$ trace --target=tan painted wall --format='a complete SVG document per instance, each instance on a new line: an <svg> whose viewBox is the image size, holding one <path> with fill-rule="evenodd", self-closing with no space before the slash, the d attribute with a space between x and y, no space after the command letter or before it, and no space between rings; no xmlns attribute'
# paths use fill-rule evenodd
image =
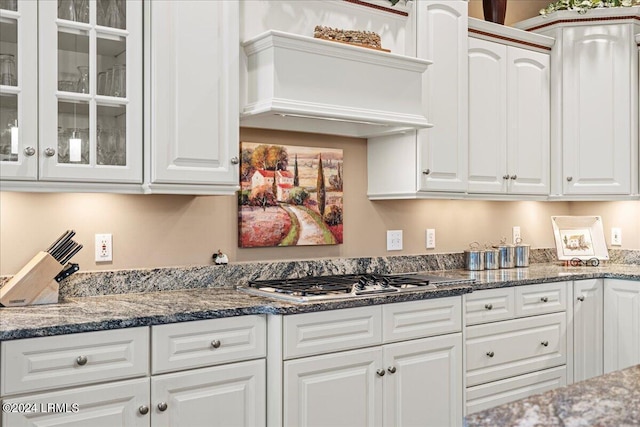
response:
<svg viewBox="0 0 640 427"><path fill-rule="evenodd" d="M472 240L486 243L499 241L502 236L509 236L512 225L520 225L524 240L534 247L553 247L554 243L550 219L552 215L604 214L605 229L615 226L623 227L623 248L640 249L640 202L580 203L556 202L499 202L439 200L369 201L366 196L366 141L359 139L244 129L240 132L243 141L340 148L344 149L345 211L344 244L333 246L237 249L237 209L235 196L175 196L151 195L0 193L0 275L14 274L39 250L43 250L64 230L71 228L77 230L77 240L86 247L74 259L83 271L209 264L212 253L220 249L228 254L232 262L268 260L399 255L463 251ZM97 233L113 233L114 262L98 265L94 262L93 237ZM388 229L404 229L404 250L400 252L386 252L386 233ZM424 250L425 228L436 228L437 246L435 250Z"/></svg>
<svg viewBox="0 0 640 427"><path fill-rule="evenodd" d="M530 18L534 17L539 15L539 10L546 7L552 0L508 0L505 21L505 25L511 25L514 23ZM469 16L480 19L484 19L482 0L469 0Z"/></svg>

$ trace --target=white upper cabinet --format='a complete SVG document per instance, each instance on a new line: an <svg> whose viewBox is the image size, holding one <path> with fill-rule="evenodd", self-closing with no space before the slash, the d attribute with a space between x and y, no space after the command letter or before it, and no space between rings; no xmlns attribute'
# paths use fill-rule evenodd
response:
<svg viewBox="0 0 640 427"><path fill-rule="evenodd" d="M2 11L2 49L17 57L16 80L1 87L3 123L12 123L7 141L10 148L5 156L5 139L3 130L2 169L3 189L45 189L110 191L120 184L141 184L142 178L142 1L97 0L84 2L53 1L17 2L17 11Z"/></svg>
<svg viewBox="0 0 640 427"><path fill-rule="evenodd" d="M238 19L238 3L227 1L162 1L147 3L145 8L147 65L145 72L147 90L145 124L145 193L232 194L238 189L238 150L239 145L238 108L238 64L239 58Z"/></svg>
<svg viewBox="0 0 640 427"><path fill-rule="evenodd" d="M483 193L545 196L549 194L550 113L549 94L550 89L549 54L508 44L487 36L482 39L476 37L477 32L470 31L469 48L469 150L468 193ZM472 28L484 29L487 23L474 24ZM537 49L544 50L544 44Z"/></svg>
<svg viewBox="0 0 640 427"><path fill-rule="evenodd" d="M553 84L552 95L552 160L552 196L568 199L621 199L636 198L638 193L638 51L634 35L640 33L640 6L590 10L584 15L568 11L556 12L544 18L535 18L519 23L518 27L528 29L554 37L557 41L552 53Z"/></svg>
<svg viewBox="0 0 640 427"><path fill-rule="evenodd" d="M371 199L436 197L466 192L467 146L467 1L421 1L415 2L415 9L412 17L415 21L415 56L434 61L422 76L422 108L435 127L388 137L368 138L368 194Z"/></svg>

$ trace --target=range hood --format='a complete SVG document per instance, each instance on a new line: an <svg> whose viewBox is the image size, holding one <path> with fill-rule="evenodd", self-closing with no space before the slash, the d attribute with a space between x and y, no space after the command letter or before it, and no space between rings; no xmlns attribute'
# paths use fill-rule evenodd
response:
<svg viewBox="0 0 640 427"><path fill-rule="evenodd" d="M247 100L240 117L240 126L248 127L287 130L367 138L431 127L424 114L422 95L422 79L430 61L342 43L271 30L243 43L247 59Z"/></svg>

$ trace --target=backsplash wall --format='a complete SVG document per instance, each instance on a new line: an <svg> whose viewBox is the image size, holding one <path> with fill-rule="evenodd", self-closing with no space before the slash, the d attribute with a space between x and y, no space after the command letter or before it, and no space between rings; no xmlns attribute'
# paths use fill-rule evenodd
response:
<svg viewBox="0 0 640 427"><path fill-rule="evenodd" d="M211 255L219 249L228 254L231 263L240 262L393 256L461 252L474 240L481 243L496 242L503 236L510 236L512 226L520 225L524 240L535 248L552 248L554 243L550 219L551 215L603 215L607 243L611 226L623 228L623 249L640 249L640 202L497 202L466 200L435 200L369 201L367 197L366 141L362 139L250 129L241 129L241 140L271 144L304 145L344 149L344 245L322 246L238 249L237 244L237 206L235 197L221 196L204 196L24 193L0 192L0 275L14 275L38 250L43 250L66 229L73 228L77 233L76 240L85 247L74 259L83 271L206 265L211 264ZM113 233L114 262L98 264L94 262L94 237L95 233ZM392 252L386 252L386 232L390 229L403 229L404 250ZM426 228L436 228L436 250L425 250L424 234Z"/></svg>

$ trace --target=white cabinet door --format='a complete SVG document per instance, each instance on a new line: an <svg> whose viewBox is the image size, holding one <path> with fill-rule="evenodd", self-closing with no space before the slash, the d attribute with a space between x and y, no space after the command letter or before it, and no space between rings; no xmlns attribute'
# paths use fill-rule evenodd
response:
<svg viewBox="0 0 640 427"><path fill-rule="evenodd" d="M227 1L180 1L149 2L146 18L148 33L146 51L149 64L145 71L148 83L145 147L147 151L146 192L212 194L233 194L238 189L239 103L239 34L238 3Z"/></svg>
<svg viewBox="0 0 640 427"><path fill-rule="evenodd" d="M256 360L156 376L151 378L151 403L152 425L157 427L170 426L214 426L227 427L236 426L243 427L264 426L266 421L266 383L265 360Z"/></svg>
<svg viewBox="0 0 640 427"><path fill-rule="evenodd" d="M507 71L507 124L508 156L507 160L509 179L509 193L549 195L550 187L550 89L549 55L520 48L509 46L507 53L508 66Z"/></svg>
<svg viewBox="0 0 640 427"><path fill-rule="evenodd" d="M625 368L640 363L640 282L615 279L605 279L604 286L604 372L606 373Z"/></svg>
<svg viewBox="0 0 640 427"><path fill-rule="evenodd" d="M382 391L385 371L382 364L382 352L379 346L370 348L305 358L284 362L284 427L303 426L322 426L343 427L362 426L372 427L382 425L383 404Z"/></svg>
<svg viewBox="0 0 640 427"><path fill-rule="evenodd" d="M462 413L463 392L462 387L462 338L460 333L391 344L383 346L383 368L387 370L384 382L384 425L389 427L400 426L461 426L463 418Z"/></svg>
<svg viewBox="0 0 640 427"><path fill-rule="evenodd" d="M70 2L58 1L38 1L39 105L39 178L44 181L125 183L140 184L142 180L142 136L143 104L142 91L143 29L142 0L117 2L119 15L125 19L118 23L104 21L97 8L106 2L89 1L86 16L80 16L80 7L74 16L61 16L63 9ZM99 76L104 72L105 80L109 69L114 77L109 81L119 83L104 89L98 85Z"/></svg>
<svg viewBox="0 0 640 427"><path fill-rule="evenodd" d="M16 10L0 9L0 52L4 55L13 55L15 79L4 77L0 84L0 179L25 180L37 180L37 152L38 148L37 115L38 90L37 75L37 24L38 20L37 1L21 1L16 3ZM9 2L2 2L0 8L8 6Z"/></svg>
<svg viewBox="0 0 640 427"><path fill-rule="evenodd" d="M574 381L581 381L603 374L603 360L604 352L603 341L604 337L603 328L603 310L604 306L603 279L589 279L574 282L573 309L573 331L574 341L573 345Z"/></svg>
<svg viewBox="0 0 640 427"><path fill-rule="evenodd" d="M125 426L138 427L149 426L150 421L149 400L149 382L148 377L134 380L116 382L93 386L75 388L54 392L30 395L19 398L3 400L3 409L15 407L15 411L3 410L1 425L15 427L51 426L70 427L110 427Z"/></svg>
<svg viewBox="0 0 640 427"><path fill-rule="evenodd" d="M638 71L635 56L638 50L633 42L632 24L615 25L596 25L568 27L563 29L562 42L562 106L563 182L564 194L574 195L585 194L630 194L632 165L637 165L637 132L632 131L632 123L637 122L637 97L632 93Z"/></svg>
<svg viewBox="0 0 640 427"><path fill-rule="evenodd" d="M469 192L486 193L505 193L508 184L507 165L507 87L506 83L507 75L507 46L484 40L469 38L468 64L469 68L469 143L468 188Z"/></svg>
<svg viewBox="0 0 640 427"><path fill-rule="evenodd" d="M467 91L468 78L467 53L467 11L468 5L466 1L426 1L416 2L417 28L417 57L432 60L432 64L423 75L423 105L429 121L434 124L433 128L417 131L419 164L418 169L418 186L420 191L441 191L462 192L466 191L467 147L468 136L467 127L468 98Z"/></svg>

